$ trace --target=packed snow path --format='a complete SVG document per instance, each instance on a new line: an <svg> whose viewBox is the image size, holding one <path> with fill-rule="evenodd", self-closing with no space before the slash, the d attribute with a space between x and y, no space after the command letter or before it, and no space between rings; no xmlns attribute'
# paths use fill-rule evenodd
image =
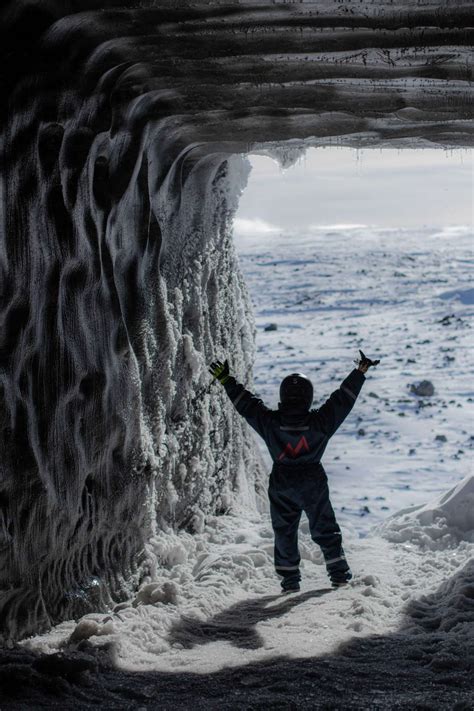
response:
<svg viewBox="0 0 474 711"><path fill-rule="evenodd" d="M309 537L306 526L302 526L303 586L300 594L280 596L272 567L272 531L267 517L247 518L243 512L210 519L200 534L162 532L150 544L162 567L130 603L120 606L110 615L90 615L78 622L64 622L48 634L27 640L5 655L1 678L8 701L2 708L88 708L100 703L104 709L273 708L381 709L385 708L471 710L473 697L474 641L474 476L430 503L390 517L377 532L363 539L346 537L346 549L356 576L350 586L336 590L329 588L321 555Z"/></svg>

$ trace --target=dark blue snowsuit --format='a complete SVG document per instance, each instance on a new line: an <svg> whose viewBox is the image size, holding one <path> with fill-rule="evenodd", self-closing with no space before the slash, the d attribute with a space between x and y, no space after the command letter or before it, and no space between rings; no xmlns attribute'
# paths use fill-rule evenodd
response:
<svg viewBox="0 0 474 711"><path fill-rule="evenodd" d="M285 578L299 579L298 527L302 511L307 514L312 539L321 547L330 579L337 582L351 576L342 545L341 534L330 500L326 473L320 461L329 440L350 412L365 380L365 375L355 368L319 409L285 409L280 403L278 411L272 410L234 379L231 375L223 386L238 411L265 441L274 463L271 472L268 490L272 523L275 536L275 547L274 551L276 572Z"/></svg>

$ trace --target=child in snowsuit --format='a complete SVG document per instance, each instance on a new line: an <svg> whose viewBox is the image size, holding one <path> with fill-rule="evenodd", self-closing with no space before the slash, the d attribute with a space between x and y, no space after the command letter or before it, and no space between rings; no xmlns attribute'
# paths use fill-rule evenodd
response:
<svg viewBox="0 0 474 711"><path fill-rule="evenodd" d="M297 373L287 376L281 383L278 410L269 409L230 374L228 362L214 362L210 368L211 374L221 382L236 409L265 441L273 460L268 490L272 524L275 536L274 559L276 572L282 578L281 585L283 592L299 591L301 578L299 569L298 528L302 510L306 513L312 538L321 548L330 580L335 587L347 583L352 577L342 545L341 534L330 500L326 473L320 461L329 440L350 412L365 380L365 373L371 365L375 365L380 361L372 361L361 352L361 358L357 366L319 409L310 409L313 399L313 385L305 375Z"/></svg>

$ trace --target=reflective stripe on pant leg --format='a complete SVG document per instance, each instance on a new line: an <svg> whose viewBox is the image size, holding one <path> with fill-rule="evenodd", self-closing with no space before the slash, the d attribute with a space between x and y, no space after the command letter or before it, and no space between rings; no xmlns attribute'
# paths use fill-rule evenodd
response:
<svg viewBox="0 0 474 711"><path fill-rule="evenodd" d="M330 577L340 574L350 573L350 568L348 564L345 556L344 551L341 546L341 555L337 557L325 560L327 571Z"/></svg>
<svg viewBox="0 0 474 711"><path fill-rule="evenodd" d="M325 562L327 566L332 564L343 560L345 561L346 559L345 555L341 555L341 556L328 560L325 561Z"/></svg>

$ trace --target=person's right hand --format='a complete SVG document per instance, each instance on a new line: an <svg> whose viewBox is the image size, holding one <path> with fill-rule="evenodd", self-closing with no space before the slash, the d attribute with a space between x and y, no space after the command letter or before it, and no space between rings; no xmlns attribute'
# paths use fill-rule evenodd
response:
<svg viewBox="0 0 474 711"><path fill-rule="evenodd" d="M360 355L360 359L358 363L358 370L365 374L368 371L369 367L374 367L380 363L380 359L376 360L372 360L366 356L360 349L359 351Z"/></svg>
<svg viewBox="0 0 474 711"><path fill-rule="evenodd" d="M220 361L216 361L211 364L209 368L209 372L214 376L212 377L218 380L223 384L227 381L230 376L229 369L229 364L227 358L223 363Z"/></svg>

